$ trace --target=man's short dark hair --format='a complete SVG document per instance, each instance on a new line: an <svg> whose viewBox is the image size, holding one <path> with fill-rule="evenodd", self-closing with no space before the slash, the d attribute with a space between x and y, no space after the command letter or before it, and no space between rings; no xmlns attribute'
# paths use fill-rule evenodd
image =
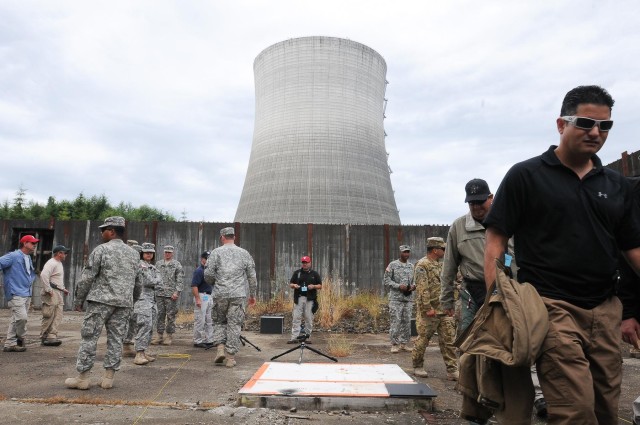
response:
<svg viewBox="0 0 640 425"><path fill-rule="evenodd" d="M427 247L427 252L430 252L434 250L435 249L437 249L437 247Z"/></svg>
<svg viewBox="0 0 640 425"><path fill-rule="evenodd" d="M570 116L575 114L579 104L588 104L605 105L612 109L615 101L605 89L596 85L591 85L589 86L579 86L571 90L566 94L562 104L560 116Z"/></svg>
<svg viewBox="0 0 640 425"><path fill-rule="evenodd" d="M113 228L116 234L120 239L124 239L125 233L125 227L115 226Z"/></svg>

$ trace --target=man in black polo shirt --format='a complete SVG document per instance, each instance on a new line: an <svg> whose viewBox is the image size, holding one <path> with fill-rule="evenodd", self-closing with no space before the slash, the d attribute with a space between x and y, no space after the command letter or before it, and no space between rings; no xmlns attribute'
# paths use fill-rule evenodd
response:
<svg viewBox="0 0 640 425"><path fill-rule="evenodd" d="M603 145L612 126L611 111L614 102L607 91L597 86L580 86L568 92L564 99L557 125L561 142L541 155L515 165L508 171L496 194L492 208L486 219L485 279L488 286L495 280L495 259L503 256L509 236L515 236L515 253L519 264L518 281L531 283L538 291L548 309L550 325L537 366L542 390L547 401L550 424L611 424L619 422L617 417L621 380L620 338L621 302L614 294L618 249L622 251L636 272L640 271L640 210L633 202L629 184L623 176L604 167L596 154Z"/></svg>
<svg viewBox="0 0 640 425"><path fill-rule="evenodd" d="M200 265L193 273L191 286L194 299L194 347L204 348L208 348L212 346L213 338L213 329L211 312L213 303L211 295L212 291L212 286L207 283L204 278L204 268L210 253L206 251L201 254L200 261Z"/></svg>
<svg viewBox="0 0 640 425"><path fill-rule="evenodd" d="M301 330L302 317L304 316L305 324L305 330L307 335L311 334L313 326L314 305L317 301L317 290L322 289L322 281L320 275L315 271L311 269L311 259L308 255L301 258L302 267L294 272L290 282L290 286L294 291L294 302L291 339L287 343L296 343Z"/></svg>

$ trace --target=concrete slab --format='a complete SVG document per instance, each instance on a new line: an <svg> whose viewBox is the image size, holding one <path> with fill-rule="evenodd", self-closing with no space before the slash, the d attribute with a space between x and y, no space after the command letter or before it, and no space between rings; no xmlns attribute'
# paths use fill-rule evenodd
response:
<svg viewBox="0 0 640 425"><path fill-rule="evenodd" d="M305 410L338 409L367 411L390 410L398 411L411 407L418 407L422 409L431 410L436 393L426 384L416 382L396 364L371 364L285 363L265 362L238 392L241 404L249 407L294 408Z"/></svg>

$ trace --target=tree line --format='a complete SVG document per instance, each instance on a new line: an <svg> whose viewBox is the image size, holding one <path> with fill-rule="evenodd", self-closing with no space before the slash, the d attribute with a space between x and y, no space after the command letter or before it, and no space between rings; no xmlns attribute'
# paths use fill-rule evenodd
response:
<svg viewBox="0 0 640 425"><path fill-rule="evenodd" d="M168 212L145 204L135 208L131 203L120 202L117 206L111 205L105 195L86 197L82 192L73 200L63 200L57 201L54 196L49 196L45 205L26 198L26 188L20 187L17 191L15 196L11 202L7 199L0 205L0 219L14 219L47 220L51 218L58 220L101 220L110 216L121 216L130 221L176 221L175 217Z"/></svg>

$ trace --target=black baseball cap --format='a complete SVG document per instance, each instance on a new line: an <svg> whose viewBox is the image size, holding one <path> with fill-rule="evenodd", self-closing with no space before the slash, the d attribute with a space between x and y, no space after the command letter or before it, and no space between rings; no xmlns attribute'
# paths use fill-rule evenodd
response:
<svg viewBox="0 0 640 425"><path fill-rule="evenodd" d="M484 179L471 179L465 186L466 197L464 201L465 203L472 202L483 202L487 200L491 192L487 183Z"/></svg>
<svg viewBox="0 0 640 425"><path fill-rule="evenodd" d="M58 245L54 247L52 252L55 254L55 253L60 252L65 252L65 253L70 251L70 249L65 247L64 245Z"/></svg>
<svg viewBox="0 0 640 425"><path fill-rule="evenodd" d="M201 254L201 258L208 259L208 258L210 254L210 252L209 251L205 251Z"/></svg>

